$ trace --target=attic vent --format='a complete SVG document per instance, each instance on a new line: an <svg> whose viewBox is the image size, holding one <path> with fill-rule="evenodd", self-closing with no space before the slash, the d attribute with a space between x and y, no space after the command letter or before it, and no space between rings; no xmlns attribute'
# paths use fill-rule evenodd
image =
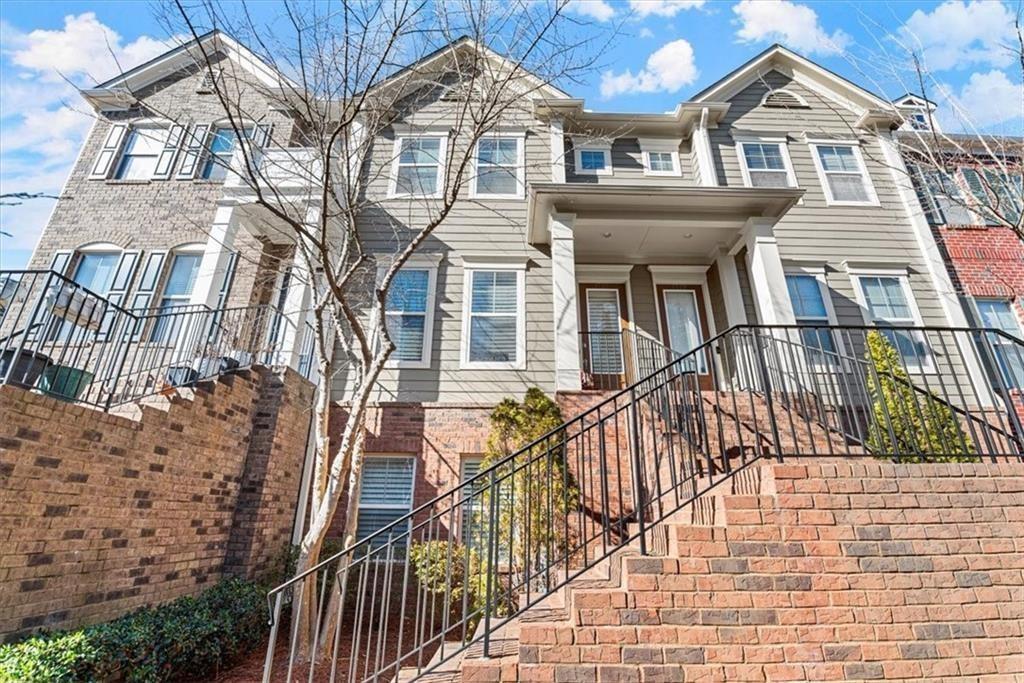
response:
<svg viewBox="0 0 1024 683"><path fill-rule="evenodd" d="M467 81L461 81L446 88L439 98L443 101L469 101L472 99L481 99L481 93L478 85Z"/></svg>
<svg viewBox="0 0 1024 683"><path fill-rule="evenodd" d="M762 106L776 108L807 108L808 104L802 97L790 91L783 89L768 91L762 100Z"/></svg>
<svg viewBox="0 0 1024 683"><path fill-rule="evenodd" d="M217 68L212 69L206 68L203 77L196 89L196 94L210 94L214 92L215 85L221 74L221 70Z"/></svg>

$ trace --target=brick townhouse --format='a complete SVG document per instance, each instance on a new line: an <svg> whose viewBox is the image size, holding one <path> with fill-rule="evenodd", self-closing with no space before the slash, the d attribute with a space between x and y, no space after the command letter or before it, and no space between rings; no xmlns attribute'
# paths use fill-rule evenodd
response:
<svg viewBox="0 0 1024 683"><path fill-rule="evenodd" d="M403 271L391 318L397 350L379 385L370 419L359 534L367 534L477 471L488 433L488 414L497 402L534 386L558 397L569 415L596 401L603 390L625 387L629 350L618 333L624 328L686 353L736 324L962 326L968 322L956 294L965 287L976 297L1013 295L1021 284L1019 264L1005 272L989 257L992 278L970 273L960 235L982 235L1003 262L1000 231L935 229L924 219L892 135L904 120L893 104L781 46L774 45L665 114L592 111L584 101L551 87L537 95L520 121L481 142L477 153L502 167L501 181L468 187L465 198ZM97 116L31 261L31 268L53 269L132 309L190 304L212 307L275 301L300 323L309 294L287 272L295 251L253 208L222 163L238 150L207 78L185 45L82 93ZM377 143L366 187L381 209L399 217L410 205L398 159L407 148L436 149L449 141L441 128L452 102L441 96L415 99ZM300 144L293 115L264 103L246 83L273 84L270 69L230 37L215 31L199 41L224 66L219 77L236 79L253 115L249 138L268 155ZM694 376L704 390L730 370L721 356L703 352L694 362ZM341 374L328 389L342 411L350 388ZM430 185L446 170L435 157L426 161ZM950 271L939 255L937 236L954 260ZM831 348L834 340L817 340L816 349Z"/></svg>
<svg viewBox="0 0 1024 683"><path fill-rule="evenodd" d="M664 114L592 111L585 101L550 85L536 90L514 116L471 148L476 174L451 212L398 275L385 312L396 349L373 396L358 505L358 537L405 528L415 541L461 539L465 561L486 545L491 579L511 587L519 568L526 579L504 606L541 607L520 624L490 610L474 637L453 638L449 617L467 629L472 621L437 607L438 593L409 587L410 570L365 560L375 553L406 553L410 541L376 536L353 560L360 610L339 634L353 681L397 677L419 656L418 670L452 662L463 644L504 640L510 649L463 661L464 680L656 680L827 679L1022 673L1011 654L1020 633L1020 467L985 463L906 466L861 458L1021 454L1021 428L993 390L970 339L949 330L1010 320L995 303L1017 295L1019 270L986 265L1000 285L983 284L954 246L966 234L1000 241L998 229L938 226L902 158L898 136L927 103L910 97L891 102L776 44ZM301 118L259 96L281 78L241 44L216 31L83 92L97 117L34 254L31 268L54 271L99 297L134 311L158 311L151 331L130 328L127 339L158 343L175 324L159 322L182 306L219 317L228 307L274 306L262 334L273 338L274 356L241 361L301 369L310 357L302 331L310 299L289 234L260 211L231 168L245 150L266 161L303 159ZM579 501L564 511L563 542L580 543L560 558L550 547L518 568L491 535L476 547L471 526L489 502L491 527L511 497L495 494L498 468L489 469L489 499L476 494L479 469L495 405L534 386L557 399L566 420L523 486L551 473L552 452L578 482ZM416 203L437 194L446 172L441 151L453 144L453 107L468 89L452 87L402 96L392 123L373 137L364 190L374 210L357 225L374 257L386 261L397 225L416 218ZM291 485L303 475L280 471L305 431L300 405L313 390L290 392L288 423L282 425L244 383L218 388L174 409L173 433L185 431L188 411L222 412L242 434L251 409L262 451L236 454ZM205 71L196 66L196 48L214 56L216 73L246 98L245 142L231 134ZM881 377L904 399L902 424L884 434L870 397ZM883 373L864 358L869 334L889 341L898 366ZM862 459L856 462L745 468L751 462L786 455ZM448 60L479 46L460 39L414 66L445 74ZM344 371L324 386L340 419L352 392ZM247 491L249 498L285 520L284 494ZM104 317L85 314L97 347L114 338ZM387 626L390 615L417 632L395 645ZM284 173L279 187L302 198L302 174ZM87 415L74 403L50 401L51 414ZM65 342L63 322L30 340ZM577 562L596 572L568 592ZM217 531L231 539L226 516Z"/></svg>

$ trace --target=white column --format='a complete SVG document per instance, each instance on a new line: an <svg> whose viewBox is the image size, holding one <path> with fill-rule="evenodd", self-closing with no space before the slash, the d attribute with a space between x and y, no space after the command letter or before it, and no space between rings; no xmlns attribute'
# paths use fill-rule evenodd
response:
<svg viewBox="0 0 1024 683"><path fill-rule="evenodd" d="M234 206L218 206L208 237L196 277L189 303L193 305L204 305L210 308L216 308L228 262L238 228L238 216Z"/></svg>
<svg viewBox="0 0 1024 683"><path fill-rule="evenodd" d="M575 214L551 214L549 221L551 240L551 258L555 348L556 390L568 391L581 390L581 368L579 350L579 338L573 230Z"/></svg>
<svg viewBox="0 0 1024 683"><path fill-rule="evenodd" d="M555 183L566 183L565 170L565 156L563 120L559 117L552 117L550 123L550 143L551 149L550 154L551 180Z"/></svg>
<svg viewBox="0 0 1024 683"><path fill-rule="evenodd" d="M774 220L753 218L748 220L746 228L747 257L752 288L755 296L760 322L767 325L795 325L795 317L789 297L777 242L773 229Z"/></svg>
<svg viewBox="0 0 1024 683"><path fill-rule="evenodd" d="M728 326L733 326L747 323L747 320L738 273L734 257L721 249L716 260L717 269L722 289L726 311Z"/></svg>
<svg viewBox="0 0 1024 683"><path fill-rule="evenodd" d="M714 163L714 158L707 125L708 111L705 107L702 111L699 123L695 127L692 136L692 143L697 166L699 184L703 186L718 186L717 174Z"/></svg>

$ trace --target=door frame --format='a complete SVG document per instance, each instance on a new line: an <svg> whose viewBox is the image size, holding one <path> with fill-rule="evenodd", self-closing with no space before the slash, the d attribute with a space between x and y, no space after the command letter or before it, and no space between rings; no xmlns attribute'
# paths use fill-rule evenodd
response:
<svg viewBox="0 0 1024 683"><path fill-rule="evenodd" d="M704 316L702 333L705 342L718 334L717 327L714 319L708 284L707 271L711 268L711 264L705 265L647 265L651 277L659 339L665 346L669 345L666 332L666 324L660 288L699 288L701 293L696 296L699 311L703 308ZM714 371L720 378L725 377L722 371L721 359L715 354L709 354L708 363L715 363ZM707 375L700 375L702 388L705 384L711 389L714 376L709 365ZM706 382L702 378L707 378Z"/></svg>
<svg viewBox="0 0 1024 683"><path fill-rule="evenodd" d="M579 282L577 287L580 304L578 308L581 337L580 341L581 361L581 370L585 371L596 389L619 389L625 387L628 370L628 357L629 351L621 333L630 325L629 291L625 283ZM589 324L589 290L615 291L618 295L618 307L620 335L619 337L621 372L613 374L607 373L597 374L586 370L592 366L592 354Z"/></svg>

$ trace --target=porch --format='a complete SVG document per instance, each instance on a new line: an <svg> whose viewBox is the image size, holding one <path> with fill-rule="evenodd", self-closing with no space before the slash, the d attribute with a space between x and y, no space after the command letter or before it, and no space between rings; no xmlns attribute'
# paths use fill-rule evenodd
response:
<svg viewBox="0 0 1024 683"><path fill-rule="evenodd" d="M623 333L646 339L685 354L730 327L751 322L786 325L795 323L773 225L799 200L802 190L707 187L579 186L551 183L532 185L527 240L536 245L550 245L554 312L556 389L562 391L623 388L628 382L630 355L636 354L635 342L623 345ZM719 360L705 354L693 360L700 385L711 389L711 366Z"/></svg>

